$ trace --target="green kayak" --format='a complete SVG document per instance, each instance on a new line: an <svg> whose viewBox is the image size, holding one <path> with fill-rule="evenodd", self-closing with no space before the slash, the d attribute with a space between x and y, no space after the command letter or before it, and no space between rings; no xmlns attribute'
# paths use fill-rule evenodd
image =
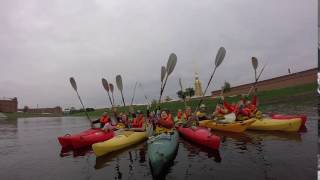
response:
<svg viewBox="0 0 320 180"><path fill-rule="evenodd" d="M159 135L150 137L148 141L148 152L149 160L151 167L151 169L153 176L159 176L166 166L168 164L175 158L177 150L178 150L178 133L175 129L173 132L169 133L163 133Z"/></svg>

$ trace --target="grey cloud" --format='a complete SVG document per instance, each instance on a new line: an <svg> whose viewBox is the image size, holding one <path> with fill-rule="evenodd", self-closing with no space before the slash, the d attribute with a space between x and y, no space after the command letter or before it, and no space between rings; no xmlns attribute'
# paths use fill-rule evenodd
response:
<svg viewBox="0 0 320 180"><path fill-rule="evenodd" d="M178 88L178 78L181 77L186 87L193 86L195 64L199 65L200 75L204 87L207 82L213 67L213 62L217 51L220 46L224 46L227 51L225 60L217 72L212 84L209 90L218 89L226 79L234 86L253 81L250 57L255 55L260 61L260 65L269 64L261 79L265 79L286 74L289 67L295 72L311 68L316 66L317 28L316 5L317 1L284 0L280 1L273 0L261 2L249 0L237 1L181 1L139 1L119 0L107 1L100 0L92 1L80 0L63 1L65 0L49 1L37 0L23 1L2 0L0 11L0 19L2 23L0 30L0 97L5 96L9 97L18 96L20 107L27 105L53 106L58 105L79 107L78 101L68 82L69 76L74 76L79 84L79 90L86 104L95 107L103 107L107 105L106 95L101 84L102 77L115 84L115 76L121 73L124 82L126 101L130 101L134 84L137 80L142 83L148 96L157 99L159 95L160 77L160 66L165 64L170 53L175 52L178 57L178 63L176 69L169 80L165 94L175 98ZM138 90L136 102L143 103L145 98ZM119 103L119 93L115 92Z"/></svg>

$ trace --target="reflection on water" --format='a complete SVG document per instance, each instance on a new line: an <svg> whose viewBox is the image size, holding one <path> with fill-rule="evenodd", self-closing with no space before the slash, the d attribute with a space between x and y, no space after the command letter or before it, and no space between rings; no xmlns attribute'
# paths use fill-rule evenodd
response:
<svg viewBox="0 0 320 180"><path fill-rule="evenodd" d="M14 120L0 120L0 175L1 179L36 179L40 177L44 179L93 179L153 179L149 164L146 142L137 145L108 155L96 158L90 147L78 150L61 149L56 137L69 133L76 133L88 128L89 124L85 118L77 117L61 117L55 118L48 117L44 118L21 118ZM163 172L161 179L231 179L235 177L239 179L315 179L316 164L317 124L318 116L312 113L308 114L307 131L296 133L268 132L258 131L247 131L243 133L229 133L216 131L212 132L221 138L221 145L218 151L204 148L181 138L175 160L169 164L167 170ZM291 113L304 113L296 111Z"/></svg>
<svg viewBox="0 0 320 180"><path fill-rule="evenodd" d="M64 157L73 156L73 157L84 156L88 155L89 153L93 153L92 150L92 149L89 145L88 147L84 147L79 149L73 149L68 147L66 148L61 148L60 155L60 157Z"/></svg>

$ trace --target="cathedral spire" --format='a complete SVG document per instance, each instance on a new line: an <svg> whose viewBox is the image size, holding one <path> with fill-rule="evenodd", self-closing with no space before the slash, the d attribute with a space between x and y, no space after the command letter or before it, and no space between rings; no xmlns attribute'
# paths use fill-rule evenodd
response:
<svg viewBox="0 0 320 180"><path fill-rule="evenodd" d="M197 64L195 67L195 96L198 97L202 96L202 89L201 82L199 78L199 72Z"/></svg>

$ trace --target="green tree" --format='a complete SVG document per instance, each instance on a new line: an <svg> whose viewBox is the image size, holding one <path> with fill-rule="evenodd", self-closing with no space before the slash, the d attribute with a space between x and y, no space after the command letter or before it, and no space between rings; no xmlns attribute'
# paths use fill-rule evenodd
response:
<svg viewBox="0 0 320 180"><path fill-rule="evenodd" d="M195 94L195 90L194 89L190 87L191 88L186 88L185 91L185 95L191 97L193 97Z"/></svg>
<svg viewBox="0 0 320 180"><path fill-rule="evenodd" d="M223 93L230 92L231 90L231 86L229 82L225 81L224 84L221 89L222 89Z"/></svg>
<svg viewBox="0 0 320 180"><path fill-rule="evenodd" d="M176 93L180 99L184 100L186 97L185 92L181 90L180 90Z"/></svg>

